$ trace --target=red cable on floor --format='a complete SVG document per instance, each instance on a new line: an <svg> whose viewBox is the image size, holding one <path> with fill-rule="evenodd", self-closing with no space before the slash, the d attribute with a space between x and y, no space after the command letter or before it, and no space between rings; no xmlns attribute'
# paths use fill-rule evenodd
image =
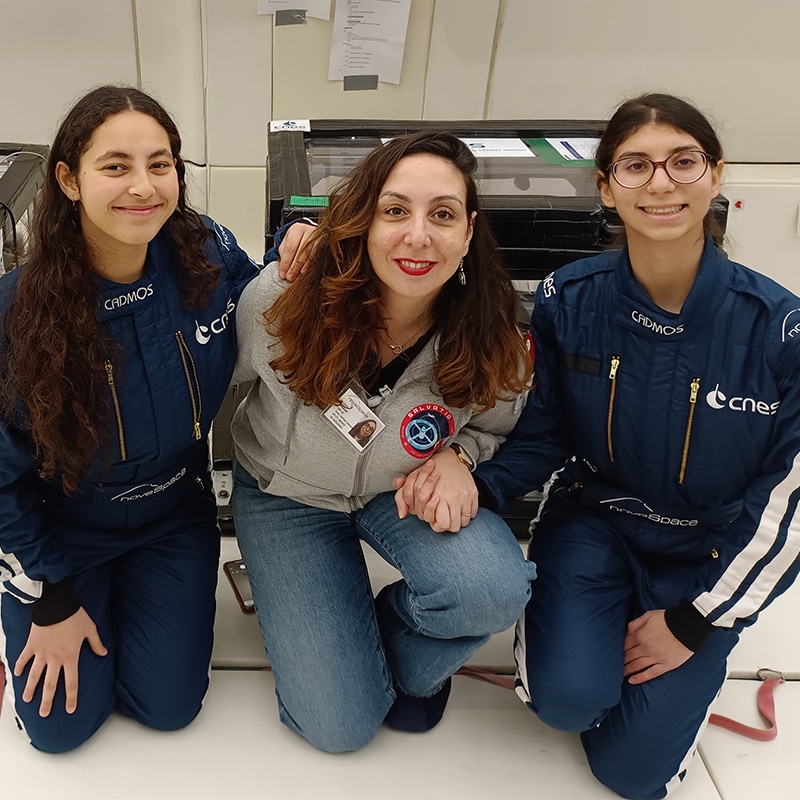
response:
<svg viewBox="0 0 800 800"><path fill-rule="evenodd" d="M785 681L784 676L779 671L763 668L757 671L758 678L763 682L757 693L757 704L759 712L769 725L765 730L749 726L725 716L713 713L709 717L709 723L722 727L738 734L757 741L768 742L776 738L778 732L776 720L773 692L776 687ZM511 675L504 675L495 671L464 665L455 674L479 679L510 690L515 689L515 677Z"/></svg>

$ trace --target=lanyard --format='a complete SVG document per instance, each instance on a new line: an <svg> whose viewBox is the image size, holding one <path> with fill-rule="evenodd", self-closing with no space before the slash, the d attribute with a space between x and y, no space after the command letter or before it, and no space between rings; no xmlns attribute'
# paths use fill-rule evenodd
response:
<svg viewBox="0 0 800 800"><path fill-rule="evenodd" d="M758 741L767 742L776 738L778 732L775 714L774 698L773 694L776 686L784 682L784 676L778 671L767 669L760 669L757 673L758 678L763 681L757 693L757 704L759 712L769 725L766 729L749 726L725 716L712 713L709 718L709 723L725 728L733 732Z"/></svg>

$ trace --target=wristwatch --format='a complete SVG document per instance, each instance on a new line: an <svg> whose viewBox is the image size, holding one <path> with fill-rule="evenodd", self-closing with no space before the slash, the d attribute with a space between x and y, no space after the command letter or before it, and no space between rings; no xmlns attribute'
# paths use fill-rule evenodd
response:
<svg viewBox="0 0 800 800"><path fill-rule="evenodd" d="M458 442L453 442L450 447L461 462L472 472L476 468L476 464L474 460L464 448Z"/></svg>

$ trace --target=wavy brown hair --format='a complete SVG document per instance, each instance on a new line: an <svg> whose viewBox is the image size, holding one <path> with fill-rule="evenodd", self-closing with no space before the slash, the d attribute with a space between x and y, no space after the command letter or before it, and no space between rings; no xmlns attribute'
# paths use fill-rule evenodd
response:
<svg viewBox="0 0 800 800"><path fill-rule="evenodd" d="M0 350L0 413L6 422L23 428L31 437L41 476L47 480L59 475L65 492L74 492L108 438L110 427L106 361L123 357L111 339L105 334L98 321L99 293L78 211L59 186L55 173L57 163L64 162L72 174L77 176L81 157L90 146L93 132L112 115L135 110L154 118L167 133L176 166L179 189L178 205L166 224L175 243L178 260L176 274L186 309L204 307L218 282L219 270L203 253L208 231L197 213L186 205L185 163L181 157L181 139L173 119L156 100L134 87L100 86L79 99L63 120L51 146L44 183L33 215L29 252L4 320Z"/></svg>
<svg viewBox="0 0 800 800"><path fill-rule="evenodd" d="M306 273L288 287L264 316L269 332L281 341L282 352L269 363L304 402L322 407L337 403L344 386L354 377L368 380L377 369L381 330L385 330L379 291L368 254L367 238L382 187L394 166L404 157L416 154L431 154L445 159L455 166L464 178L468 219L475 212L472 240L463 264L467 285L461 286L455 274L443 285L432 310L439 335L435 380L444 402L457 407L471 406L478 411L491 408L499 397L512 395L528 388L532 367L516 321L517 295L503 266L486 218L480 210L474 174L477 168L475 157L457 137L446 131L424 131L400 136L370 152L331 193L329 205L313 235L314 245Z"/></svg>

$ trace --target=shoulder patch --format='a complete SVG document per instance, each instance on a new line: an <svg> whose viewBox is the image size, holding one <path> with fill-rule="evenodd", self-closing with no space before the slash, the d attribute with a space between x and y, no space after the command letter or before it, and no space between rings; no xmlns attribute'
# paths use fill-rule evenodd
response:
<svg viewBox="0 0 800 800"><path fill-rule="evenodd" d="M781 341L785 342L800 336L800 308L795 308L786 314L783 319L781 326Z"/></svg>
<svg viewBox="0 0 800 800"><path fill-rule="evenodd" d="M213 223L213 229L220 247L227 251L231 250L232 244L232 236L228 230L215 221Z"/></svg>
<svg viewBox="0 0 800 800"><path fill-rule="evenodd" d="M454 434L455 430L454 418L451 412L446 408L437 404L422 404L411 409L402 420L400 427L400 438L403 448L414 458L425 459L439 450L446 439Z"/></svg>

